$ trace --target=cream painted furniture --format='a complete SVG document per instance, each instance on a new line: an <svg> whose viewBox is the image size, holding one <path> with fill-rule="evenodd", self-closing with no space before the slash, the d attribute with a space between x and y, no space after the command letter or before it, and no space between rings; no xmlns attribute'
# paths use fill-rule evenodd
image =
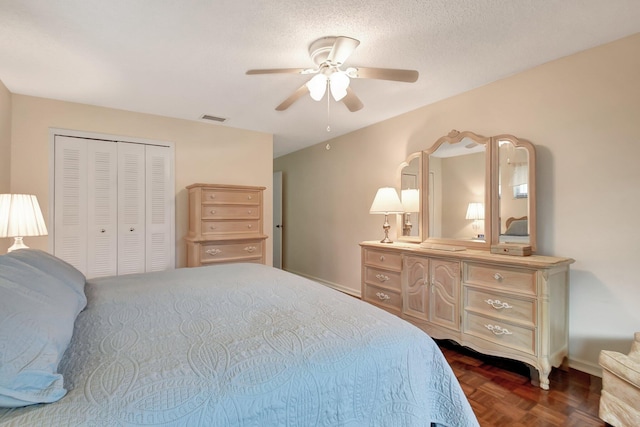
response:
<svg viewBox="0 0 640 427"><path fill-rule="evenodd" d="M626 355L617 352L604 350L600 352L599 363L603 370L603 386L600 400L599 415L602 420L611 425L618 427L636 427L640 425L640 333L636 331L630 353Z"/></svg>
<svg viewBox="0 0 640 427"><path fill-rule="evenodd" d="M548 390L551 367L560 367L568 351L568 291L570 258L539 256L516 257L496 254L480 250L443 250L423 248L419 245L404 242L389 244L374 242L361 242L362 260L362 273L361 294L363 299L405 319L422 329L435 339L449 339L482 353L521 361L536 369L540 387ZM532 382L538 386L535 376L532 371Z"/></svg>
<svg viewBox="0 0 640 427"><path fill-rule="evenodd" d="M246 262L265 263L265 240L267 236L263 234L263 192L265 187L231 185L193 184L187 187L189 198L189 232L185 239L187 243L187 267L193 267L209 264L235 262Z"/></svg>

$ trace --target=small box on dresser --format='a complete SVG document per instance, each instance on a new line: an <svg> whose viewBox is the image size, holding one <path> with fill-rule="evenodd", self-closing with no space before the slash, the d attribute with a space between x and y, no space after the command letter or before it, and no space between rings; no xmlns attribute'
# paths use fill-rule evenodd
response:
<svg viewBox="0 0 640 427"><path fill-rule="evenodd" d="M193 267L210 264L236 262L246 262L265 263L265 241L267 237L263 232L263 192L266 187L208 184L193 184L187 187L189 200L189 230L186 238L187 248L187 267Z"/></svg>

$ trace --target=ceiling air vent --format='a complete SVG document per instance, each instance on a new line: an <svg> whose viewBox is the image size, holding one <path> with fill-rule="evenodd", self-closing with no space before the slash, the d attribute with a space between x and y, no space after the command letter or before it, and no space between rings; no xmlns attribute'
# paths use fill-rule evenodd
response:
<svg viewBox="0 0 640 427"><path fill-rule="evenodd" d="M224 123L227 119L228 118L219 117L205 114L201 116L201 119L211 121L220 123Z"/></svg>

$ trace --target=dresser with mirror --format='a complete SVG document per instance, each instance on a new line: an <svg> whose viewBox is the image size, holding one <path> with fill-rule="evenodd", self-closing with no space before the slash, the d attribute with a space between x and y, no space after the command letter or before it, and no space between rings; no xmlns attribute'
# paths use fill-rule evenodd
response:
<svg viewBox="0 0 640 427"><path fill-rule="evenodd" d="M534 144L511 135L484 137L471 132L459 132L454 130L420 152L411 154L399 168L397 187L406 212L396 218L397 236L395 243L362 242L362 299L410 321L436 339L449 339L482 353L521 361L532 367L532 383L548 390L550 370L563 364L568 352L568 301L569 269L572 259L537 254L535 150Z"/></svg>

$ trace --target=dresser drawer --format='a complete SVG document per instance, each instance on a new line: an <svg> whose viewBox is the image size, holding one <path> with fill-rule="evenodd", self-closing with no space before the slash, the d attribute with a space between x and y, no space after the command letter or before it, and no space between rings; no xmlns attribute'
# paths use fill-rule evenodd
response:
<svg viewBox="0 0 640 427"><path fill-rule="evenodd" d="M369 249L365 249L364 261L366 265L375 266L396 271L400 271L402 267L402 257L400 253L388 252Z"/></svg>
<svg viewBox="0 0 640 427"><path fill-rule="evenodd" d="M478 315L469 312L465 312L464 317L464 333L474 336L479 337L496 344L533 355L536 355L536 329L528 328L515 325L501 321L500 319Z"/></svg>
<svg viewBox="0 0 640 427"><path fill-rule="evenodd" d="M202 263L206 263L248 259L262 258L262 247L263 249L262 241L248 241L248 242L225 244L202 244L200 250L200 259Z"/></svg>
<svg viewBox="0 0 640 427"><path fill-rule="evenodd" d="M203 235L216 235L239 234L244 234L253 233L257 234L261 232L260 227L260 220L223 221L205 220L202 223L201 227Z"/></svg>
<svg viewBox="0 0 640 427"><path fill-rule="evenodd" d="M468 263L465 272L464 282L468 284L472 284L495 289L507 290L511 292L517 292L532 295L537 295L536 282L536 274L534 271L519 269L510 269L506 267Z"/></svg>
<svg viewBox="0 0 640 427"><path fill-rule="evenodd" d="M400 272L395 272L372 267L365 267L365 282L368 284L374 284L386 288L390 288L399 291L401 290L401 276Z"/></svg>
<svg viewBox="0 0 640 427"><path fill-rule="evenodd" d="M260 205L260 191L245 190L243 191L234 191L222 189L204 189L202 192L202 203L209 204L241 204Z"/></svg>
<svg viewBox="0 0 640 427"><path fill-rule="evenodd" d="M260 219L260 209L253 206L228 206L206 205L201 206L201 219Z"/></svg>
<svg viewBox="0 0 640 427"><path fill-rule="evenodd" d="M464 309L489 316L499 319L518 323L528 327L536 327L536 299L521 298L517 298L513 295L487 292L483 290L470 287L465 287L464 304Z"/></svg>
<svg viewBox="0 0 640 427"><path fill-rule="evenodd" d="M366 284L365 287L364 297L365 301L379 305L392 310L400 312L402 305L401 293L386 289L373 285Z"/></svg>

